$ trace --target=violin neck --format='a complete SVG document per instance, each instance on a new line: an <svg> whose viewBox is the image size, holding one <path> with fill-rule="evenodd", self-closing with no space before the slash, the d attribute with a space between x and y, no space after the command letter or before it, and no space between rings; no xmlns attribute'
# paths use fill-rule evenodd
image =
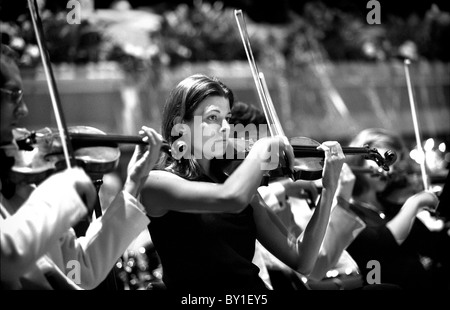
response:
<svg viewBox="0 0 450 310"><path fill-rule="evenodd" d="M115 146L118 144L132 144L147 145L149 142L142 141L143 137L138 136L122 135L114 135L109 134L107 135L101 134L97 134L71 133L70 137L74 145L85 146ZM161 151L171 156L171 148L169 144L164 140L161 146Z"/></svg>
<svg viewBox="0 0 450 310"><path fill-rule="evenodd" d="M141 139L143 138L139 136L117 135L112 135L94 134L72 133L70 135L72 141L77 142L85 142L100 143L98 144L105 143L128 144L148 144Z"/></svg>
<svg viewBox="0 0 450 310"><path fill-rule="evenodd" d="M324 151L319 149L318 150L316 146L311 146L307 145L303 146L299 146L293 145L294 152L294 156L297 157L301 158L310 157L324 157ZM346 155L363 155L368 153L368 149L367 148L359 147L342 147L343 153Z"/></svg>
<svg viewBox="0 0 450 310"><path fill-rule="evenodd" d="M368 154L369 149L364 147L342 147L343 153L346 155L355 155Z"/></svg>

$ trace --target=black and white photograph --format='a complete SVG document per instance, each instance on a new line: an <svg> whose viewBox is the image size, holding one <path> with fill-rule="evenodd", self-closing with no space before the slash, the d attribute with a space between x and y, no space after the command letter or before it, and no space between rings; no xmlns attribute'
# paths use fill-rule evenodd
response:
<svg viewBox="0 0 450 310"><path fill-rule="evenodd" d="M3 0L0 4L1 67L0 200L1 263L0 284L4 297L27 302L11 291L34 291L33 298L47 300L43 291L66 291L59 309L82 302L72 291L90 291L90 298L133 306L136 299L155 309L192 306L204 308L256 306L285 308L304 307L308 298L312 304L346 305L361 294L366 305L383 303L380 293L396 299L425 301L426 307L450 304L450 184L450 1L314 0L170 0Z"/></svg>

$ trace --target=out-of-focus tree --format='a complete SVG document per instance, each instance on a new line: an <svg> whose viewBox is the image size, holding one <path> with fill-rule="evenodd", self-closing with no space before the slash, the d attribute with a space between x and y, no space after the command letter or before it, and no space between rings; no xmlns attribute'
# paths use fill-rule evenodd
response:
<svg viewBox="0 0 450 310"><path fill-rule="evenodd" d="M162 1L149 1L146 8L143 2L129 1L110 1L114 5L128 2L129 9L126 14L113 16L108 20L106 16L115 10L96 9L93 14L97 18L87 18L84 14L80 24L68 24L66 18L68 9L52 1L46 0L42 13L48 48L53 62L82 63L104 61L117 61L129 72L145 69L156 64L175 65L185 62L201 62L213 60L225 61L246 59L242 45L234 18L233 8L242 8L246 17L253 50L257 60L276 62L283 56L293 64L307 63L311 54L319 51L332 61L384 61L403 54L413 57L433 60L450 61L450 44L447 38L450 31L450 13L437 5L430 5L428 9L411 4L405 17L396 14L392 4L382 3L381 25L368 25L365 18L368 9L343 0L333 4L329 1L300 1L294 5L293 1L282 1L273 11L281 10L286 13L281 22L263 21L268 1L221 1L204 0L160 2ZM2 42L13 46L22 56L22 63L32 67L40 62L29 15L25 8L15 21L3 20L1 30ZM147 17L142 18L146 11L158 16L157 27L147 27ZM0 15L4 15L13 8L2 4ZM255 8L261 8L262 12L255 21ZM125 18L134 14L141 17L134 20ZM136 47L136 32L141 36ZM141 47L144 42L148 43L143 53ZM130 35L122 35L127 28Z"/></svg>
<svg viewBox="0 0 450 310"><path fill-rule="evenodd" d="M194 1L192 6L181 4L174 10L165 12L161 29L162 45L163 49L169 57L171 65L175 65L185 61L199 62L213 60L229 61L239 59L245 59L244 49L235 47L242 45L234 18L234 14L232 8L225 8L221 2L217 2L212 4L200 1Z"/></svg>

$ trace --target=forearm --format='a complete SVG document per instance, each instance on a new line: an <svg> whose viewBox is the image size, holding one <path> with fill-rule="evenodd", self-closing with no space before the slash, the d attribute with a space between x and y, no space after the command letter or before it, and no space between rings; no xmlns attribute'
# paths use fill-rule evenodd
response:
<svg viewBox="0 0 450 310"><path fill-rule="evenodd" d="M298 238L297 242L298 252L302 254L302 259L298 267L297 271L307 276L311 273L316 262L321 245L323 241L329 220L332 201L332 195L330 191L325 188L322 191L322 195L319 206L315 210L302 235Z"/></svg>
<svg viewBox="0 0 450 310"><path fill-rule="evenodd" d="M265 201L260 195L259 192L257 196L256 194L254 200L255 204L257 202L261 204L267 212L268 216L281 233L287 238L289 237L289 232L287 228L278 215L274 212L272 208L267 205ZM254 203L251 204L254 205Z"/></svg>
<svg viewBox="0 0 450 310"><path fill-rule="evenodd" d="M407 200L396 216L390 221L385 225L390 231L394 237L398 244L402 244L408 236L413 224L418 211L419 206L415 202L411 200Z"/></svg>
<svg viewBox="0 0 450 310"><path fill-rule="evenodd" d="M256 192L258 187L260 186L262 177L266 170L263 170L262 162L260 158L254 157L245 159L239 166L227 179L224 183L222 187L221 191L224 197L233 196L237 198L239 203L243 206L248 205Z"/></svg>
<svg viewBox="0 0 450 310"><path fill-rule="evenodd" d="M330 217L330 221L325 234L323 243L313 270L311 273L309 278L315 280L321 280L326 274L326 272L335 266L343 252L357 236L366 226L362 220L354 214L349 212L338 204L332 209Z"/></svg>
<svg viewBox="0 0 450 310"><path fill-rule="evenodd" d="M124 191L135 197L137 197L144 182L143 183L144 180L139 181L135 181L127 177L127 178L123 187L123 191Z"/></svg>

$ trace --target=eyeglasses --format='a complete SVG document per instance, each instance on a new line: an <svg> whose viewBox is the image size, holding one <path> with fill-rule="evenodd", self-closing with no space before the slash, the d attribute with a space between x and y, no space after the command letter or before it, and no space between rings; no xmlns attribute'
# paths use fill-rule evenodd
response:
<svg viewBox="0 0 450 310"><path fill-rule="evenodd" d="M10 100L15 104L13 105L18 105L22 102L23 96L23 90L11 90L3 88L0 88L0 92L5 95L9 96Z"/></svg>

